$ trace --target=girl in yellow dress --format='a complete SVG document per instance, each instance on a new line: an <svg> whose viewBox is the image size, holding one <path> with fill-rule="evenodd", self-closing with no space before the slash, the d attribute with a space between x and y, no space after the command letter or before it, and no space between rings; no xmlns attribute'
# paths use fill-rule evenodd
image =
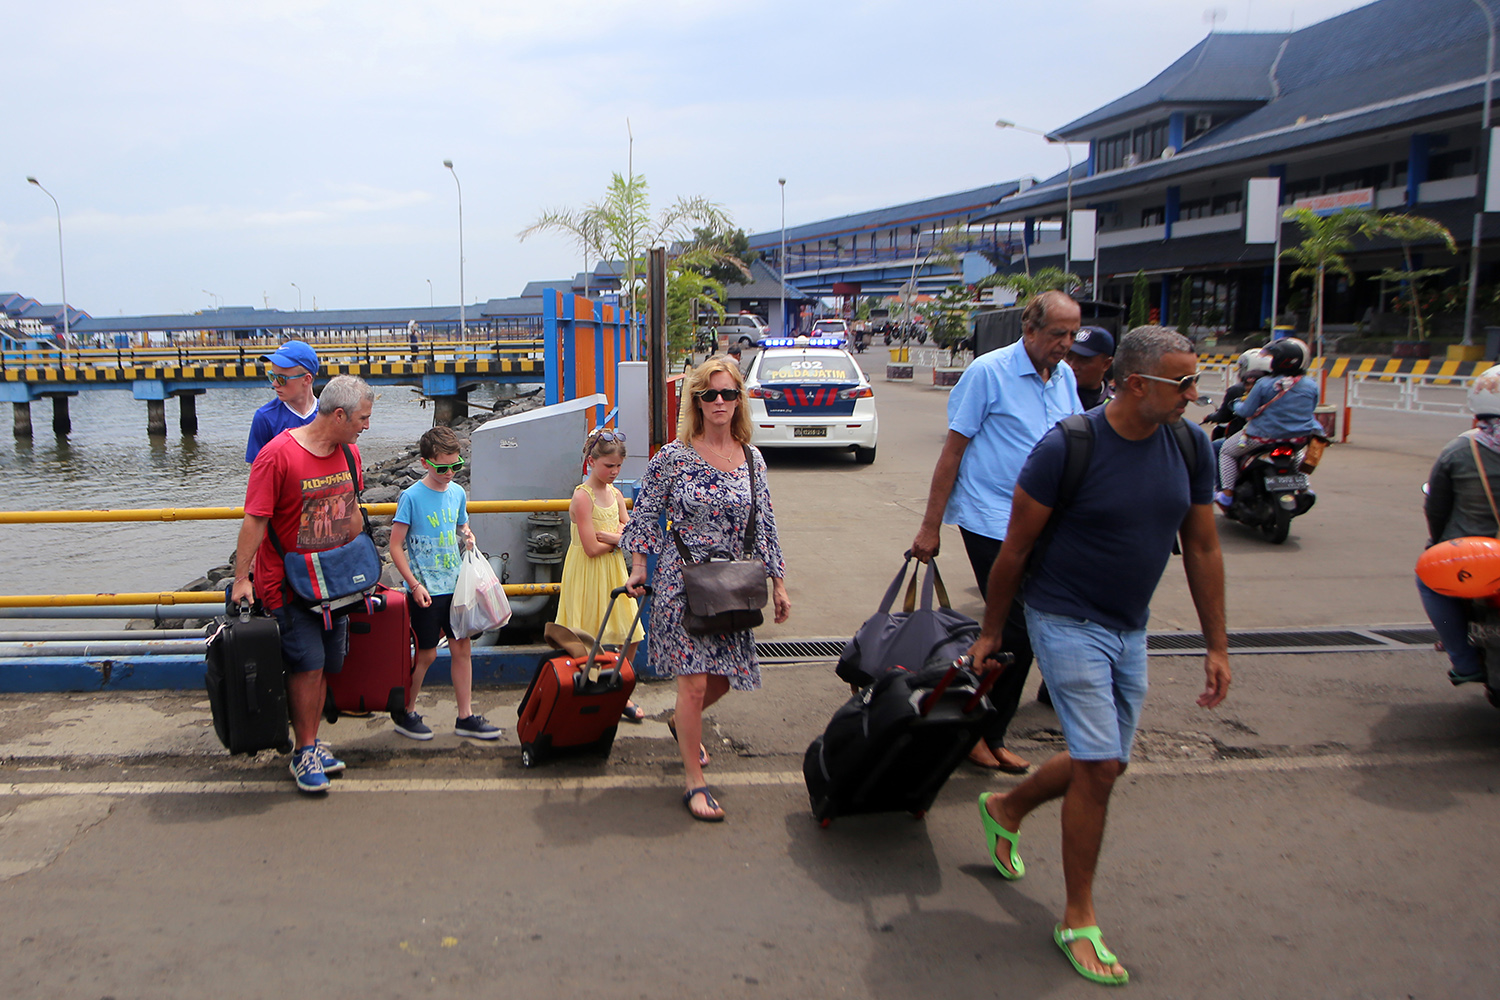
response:
<svg viewBox="0 0 1500 1000"><path fill-rule="evenodd" d="M617 600L609 621L602 623L612 590L625 584L629 572L617 549L623 525L630 523L622 493L613 486L627 454L624 432L599 427L587 436L583 453L584 483L576 487L570 504L571 542L564 564L560 598L556 621L560 625L601 637L601 644L619 646L623 660L629 661L644 634L639 625L627 636L637 612L636 599L623 595ZM645 715L638 705L628 702L621 716L628 721L641 722Z"/></svg>

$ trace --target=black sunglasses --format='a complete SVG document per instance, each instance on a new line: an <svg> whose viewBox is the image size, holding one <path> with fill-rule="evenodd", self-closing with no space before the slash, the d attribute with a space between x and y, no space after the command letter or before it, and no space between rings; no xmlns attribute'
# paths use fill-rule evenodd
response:
<svg viewBox="0 0 1500 1000"><path fill-rule="evenodd" d="M710 389L699 391L696 395L698 399L704 402L713 402L719 399L726 401L736 401L741 397L741 392L738 388Z"/></svg>
<svg viewBox="0 0 1500 1000"><path fill-rule="evenodd" d="M600 429L595 431L592 435L595 441L601 440L624 443L626 440L626 434L622 431L610 429Z"/></svg>

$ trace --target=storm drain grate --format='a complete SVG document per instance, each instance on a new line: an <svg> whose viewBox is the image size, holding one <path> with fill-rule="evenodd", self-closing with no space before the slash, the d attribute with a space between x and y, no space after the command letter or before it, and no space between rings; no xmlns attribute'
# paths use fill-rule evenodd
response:
<svg viewBox="0 0 1500 1000"><path fill-rule="evenodd" d="M1376 629L1372 630L1375 634L1399 643L1410 645L1434 645L1438 640L1437 630L1430 628L1392 628L1390 629Z"/></svg>
<svg viewBox="0 0 1500 1000"><path fill-rule="evenodd" d="M1430 647L1438 640L1435 631L1428 627L1400 625L1367 629L1345 628L1263 631L1230 631L1229 642L1230 650L1238 654L1316 652L1333 652ZM820 637L816 638L761 641L756 644L758 659L768 663L805 663L837 660L847 642L846 638ZM1154 632L1148 634L1148 651L1154 655L1189 655L1202 653L1205 648L1202 634L1194 632Z"/></svg>

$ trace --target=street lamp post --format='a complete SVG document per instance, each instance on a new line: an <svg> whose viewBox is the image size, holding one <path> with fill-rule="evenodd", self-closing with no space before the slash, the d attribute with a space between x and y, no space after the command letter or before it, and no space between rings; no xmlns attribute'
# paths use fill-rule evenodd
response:
<svg viewBox="0 0 1500 1000"><path fill-rule="evenodd" d="M1020 125L1007 120L1002 119L995 122L995 127L1003 129L1014 129L1043 137L1050 142L1061 143L1067 155L1066 196L1064 237L1065 273L1071 271L1071 253L1070 249L1072 220L1072 182L1073 164L1070 145L1054 133L1050 133Z"/></svg>
<svg viewBox="0 0 1500 1000"><path fill-rule="evenodd" d="M1486 197L1485 172L1481 171L1478 176L1481 183L1476 189L1478 200L1473 220L1469 277L1462 344L1472 345L1479 268L1481 235ZM1495 20L1485 0L1472 0L1484 14L1488 29L1488 41L1481 130L1481 164L1489 148L1491 117L1490 110L1495 49Z"/></svg>
<svg viewBox="0 0 1500 1000"><path fill-rule="evenodd" d="M430 278L427 278L426 281L429 286L429 302L430 308L434 306L434 299L432 282Z"/></svg>
<svg viewBox="0 0 1500 1000"><path fill-rule="evenodd" d="M466 339L465 296L464 287L464 261L463 238L462 201L461 185L451 160L444 160L443 164L453 176L458 192L459 254L460 298L460 320L461 340Z"/></svg>
<svg viewBox="0 0 1500 1000"><path fill-rule="evenodd" d="M781 228L779 266L780 276L780 318L781 332L783 336L787 335L786 292L786 283L785 276L787 267L786 256L785 197L786 178L779 178L778 183L780 188L781 204Z"/></svg>
<svg viewBox="0 0 1500 1000"><path fill-rule="evenodd" d="M60 207L55 197L33 176L28 176L26 181L42 190L54 203L57 219L59 254L59 259L64 327L64 344L71 344L70 329L69 308L67 300L63 246L62 225Z"/></svg>
<svg viewBox="0 0 1500 1000"><path fill-rule="evenodd" d="M202 293L214 300L215 308L216 310L221 307L222 297L206 289L202 289Z"/></svg>
<svg viewBox="0 0 1500 1000"><path fill-rule="evenodd" d="M291 286L297 289L298 297L298 312L302 312L302 291L296 282L290 282Z"/></svg>

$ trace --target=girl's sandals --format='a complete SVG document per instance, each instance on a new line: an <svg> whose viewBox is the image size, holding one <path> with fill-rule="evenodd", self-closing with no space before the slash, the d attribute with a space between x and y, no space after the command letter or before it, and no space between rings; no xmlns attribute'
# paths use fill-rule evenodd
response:
<svg viewBox="0 0 1500 1000"><path fill-rule="evenodd" d="M710 762L710 758L703 744L700 741L699 748L699 768L708 766ZM674 716L667 721L667 725L674 741L678 741L678 736L675 721L675 713Z"/></svg>
<svg viewBox="0 0 1500 1000"><path fill-rule="evenodd" d="M683 804L693 818L698 821L714 823L724 821L725 813L711 794L707 785L686 791L683 796ZM712 811L707 814L699 813L693 809L692 804L694 797L699 795L703 796L705 807Z"/></svg>
<svg viewBox="0 0 1500 1000"><path fill-rule="evenodd" d="M636 704L628 701L621 714L621 718L632 723L643 723L645 716L644 711Z"/></svg>

